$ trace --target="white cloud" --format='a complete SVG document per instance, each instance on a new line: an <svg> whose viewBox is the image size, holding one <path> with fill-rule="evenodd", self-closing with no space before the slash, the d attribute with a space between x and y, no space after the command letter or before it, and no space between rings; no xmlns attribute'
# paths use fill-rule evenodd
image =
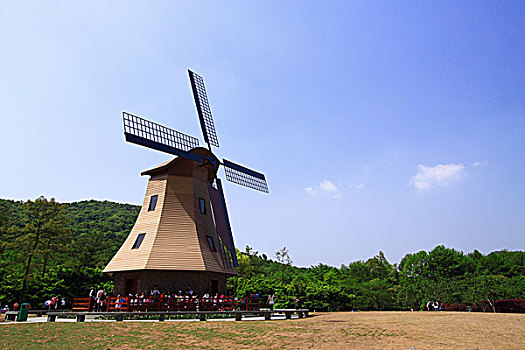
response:
<svg viewBox="0 0 525 350"><path fill-rule="evenodd" d="M462 164L440 164L433 166L418 165L418 171L416 175L412 177L412 181L411 182L417 190L423 190L428 189L434 186L446 186L450 183L460 181L465 175L465 166Z"/></svg>
<svg viewBox="0 0 525 350"><path fill-rule="evenodd" d="M475 167L480 167L485 166L487 165L487 161L477 161L473 163L472 166Z"/></svg>
<svg viewBox="0 0 525 350"><path fill-rule="evenodd" d="M329 194L331 194L333 198L340 198L342 195L339 191L338 187L332 182L328 180L323 180L319 185L315 186L311 186L304 188L305 192L313 196L315 196L320 193Z"/></svg>
<svg viewBox="0 0 525 350"><path fill-rule="evenodd" d="M328 192L336 192L338 191L337 186L330 181L328 180L324 180L324 181L320 183L319 188L320 190Z"/></svg>
<svg viewBox="0 0 525 350"><path fill-rule="evenodd" d="M314 193L314 189L311 187L306 187L305 190L306 192L313 195Z"/></svg>
<svg viewBox="0 0 525 350"><path fill-rule="evenodd" d="M365 187L365 184L361 183L360 184L356 184L354 187L357 189L361 189Z"/></svg>

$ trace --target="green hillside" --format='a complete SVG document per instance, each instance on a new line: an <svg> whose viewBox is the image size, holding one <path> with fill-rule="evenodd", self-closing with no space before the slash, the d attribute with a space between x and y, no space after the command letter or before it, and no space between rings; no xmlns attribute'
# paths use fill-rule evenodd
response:
<svg viewBox="0 0 525 350"><path fill-rule="evenodd" d="M91 286L97 284L104 285L109 290L113 289L111 281L100 272L122 244L132 228L141 206L94 200L60 204L43 198L34 201L22 202L0 199L0 302L4 305L19 301L22 286L24 290L23 300L28 301L33 305L39 305L56 294L71 300L75 296L84 296Z"/></svg>

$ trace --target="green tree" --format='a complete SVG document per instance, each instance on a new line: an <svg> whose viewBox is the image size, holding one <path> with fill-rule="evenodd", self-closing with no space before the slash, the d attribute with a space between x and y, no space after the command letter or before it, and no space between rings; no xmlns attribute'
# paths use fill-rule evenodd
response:
<svg viewBox="0 0 525 350"><path fill-rule="evenodd" d="M79 234L71 243L71 255L76 257L73 261L70 261L70 265L79 272L88 268L96 268L103 269L108 262L107 253L108 251L112 251L112 244L104 234L104 233L94 229L93 231Z"/></svg>
<svg viewBox="0 0 525 350"><path fill-rule="evenodd" d="M506 293L505 289L507 280L506 276L498 275L481 275L483 276L478 276L472 279L472 283L468 291L470 295L469 296L472 302L480 301L485 302L489 305L491 310L495 313L496 312L495 303L496 299L504 298ZM483 312L485 309L483 306Z"/></svg>
<svg viewBox="0 0 525 350"><path fill-rule="evenodd" d="M12 208L12 204L8 201L0 201L0 259L5 251L7 244L9 240L8 233L8 229L10 226L10 219Z"/></svg>
<svg viewBox="0 0 525 350"><path fill-rule="evenodd" d="M22 302L30 276L36 260L40 258L42 266L42 277L45 273L46 265L55 253L57 247L63 247L68 232L66 228L66 220L64 216L64 205L57 203L53 197L49 200L42 196L33 201L29 200L22 204L22 209L26 217L23 219L21 228L13 226L11 232L14 237L14 247L19 250L24 263L23 268L22 283L19 294L19 301Z"/></svg>
<svg viewBox="0 0 525 350"><path fill-rule="evenodd" d="M289 255L288 249L284 246L283 248L275 252L275 254L277 261L281 264L282 272L281 279L282 277L282 281L284 284L284 280L286 268L292 264L292 261Z"/></svg>
<svg viewBox="0 0 525 350"><path fill-rule="evenodd" d="M428 253L428 273L427 278L438 279L443 278L447 279L462 276L464 275L467 269L466 260L464 254L451 248L447 248L441 245L434 247L434 249Z"/></svg>

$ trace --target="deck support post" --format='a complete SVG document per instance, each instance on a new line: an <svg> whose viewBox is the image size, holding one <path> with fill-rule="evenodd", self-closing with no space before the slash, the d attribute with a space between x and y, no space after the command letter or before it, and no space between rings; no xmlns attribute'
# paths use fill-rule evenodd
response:
<svg viewBox="0 0 525 350"><path fill-rule="evenodd" d="M242 319L242 314L239 312L235 314L235 321L241 321Z"/></svg>
<svg viewBox="0 0 525 350"><path fill-rule="evenodd" d="M86 315L82 314L77 314L76 317L76 322L85 322L85 319Z"/></svg>
<svg viewBox="0 0 525 350"><path fill-rule="evenodd" d="M16 320L18 313L12 312L8 312L10 311L6 312L5 320L8 321L16 321Z"/></svg>
<svg viewBox="0 0 525 350"><path fill-rule="evenodd" d="M55 322L56 320L56 315L48 315L47 318L47 322Z"/></svg>
<svg viewBox="0 0 525 350"><path fill-rule="evenodd" d="M164 314L160 314L159 317L159 322L163 322L165 319L165 315Z"/></svg>
<svg viewBox="0 0 525 350"><path fill-rule="evenodd" d="M123 315L116 315L115 317L117 322L122 322L124 317Z"/></svg>
<svg viewBox="0 0 525 350"><path fill-rule="evenodd" d="M285 314L285 318L287 319L291 319L291 315L292 313L288 311L286 311Z"/></svg>
<svg viewBox="0 0 525 350"><path fill-rule="evenodd" d="M206 321L206 314L204 313L199 313L199 321Z"/></svg>
<svg viewBox="0 0 525 350"><path fill-rule="evenodd" d="M271 320L271 312L266 312L264 315L264 319L268 321Z"/></svg>

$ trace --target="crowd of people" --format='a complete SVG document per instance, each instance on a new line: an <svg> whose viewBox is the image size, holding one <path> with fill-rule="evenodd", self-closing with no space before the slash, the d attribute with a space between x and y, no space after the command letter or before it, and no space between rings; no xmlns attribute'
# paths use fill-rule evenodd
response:
<svg viewBox="0 0 525 350"><path fill-rule="evenodd" d="M66 305L66 302L64 298L60 298L57 296L56 296L49 299L44 302L44 305L47 310L51 310L64 309Z"/></svg>
<svg viewBox="0 0 525 350"><path fill-rule="evenodd" d="M89 293L90 303L90 311L103 311L107 309L107 301L108 297L106 292L105 292L103 288L99 288L98 286L94 286L90 291Z"/></svg>
<svg viewBox="0 0 525 350"><path fill-rule="evenodd" d="M435 302L428 301L425 306L424 310L427 311L443 311L444 309L444 304L443 302L433 301Z"/></svg>
<svg viewBox="0 0 525 350"><path fill-rule="evenodd" d="M181 289L174 293L170 292L162 293L155 284L149 293L139 292L135 294L123 295L119 295L112 300L101 287L93 287L89 293L90 303L90 311L104 311L114 309L116 310L126 308L132 310L143 310L159 308L162 309L205 310L238 310L258 309L261 304L259 293L251 294L242 298L217 293L213 294L206 290L202 295L197 294L189 285L184 292ZM271 293L266 300L266 305L272 310L275 302L275 296Z"/></svg>
<svg viewBox="0 0 525 350"><path fill-rule="evenodd" d="M163 304L161 307L177 309L200 310L198 309L227 310L240 310L257 309L263 305L273 310L275 302L275 296L272 292L262 302L260 293L254 293L241 298L217 293L212 294L207 291L200 295L195 292L189 285L185 291L179 290L175 293L162 293L155 284L149 293L141 292L124 296L118 295L115 299L111 299L102 287L94 286L89 293L89 311L108 311L110 305L116 309L126 308L135 309L146 309L156 307L159 302ZM50 310L65 309L66 305L65 299L55 296L44 302L45 309ZM11 308L7 305L0 309L2 313L12 310L18 310L19 306L17 302ZM295 298L295 305L297 309L301 308L301 303L299 298Z"/></svg>
<svg viewBox="0 0 525 350"><path fill-rule="evenodd" d="M43 304L46 310L50 311L51 310L65 309L66 305L66 301L64 298L60 298L57 296L55 296L45 301ZM0 313L4 313L8 311L16 311L20 310L20 304L18 303L14 303L12 307L9 307L9 305L6 305L0 309ZM31 309L31 305L29 305L28 309Z"/></svg>
<svg viewBox="0 0 525 350"><path fill-rule="evenodd" d="M15 310L14 307L10 309L9 305L5 305L5 306L1 308L0 313L5 313L9 311Z"/></svg>

